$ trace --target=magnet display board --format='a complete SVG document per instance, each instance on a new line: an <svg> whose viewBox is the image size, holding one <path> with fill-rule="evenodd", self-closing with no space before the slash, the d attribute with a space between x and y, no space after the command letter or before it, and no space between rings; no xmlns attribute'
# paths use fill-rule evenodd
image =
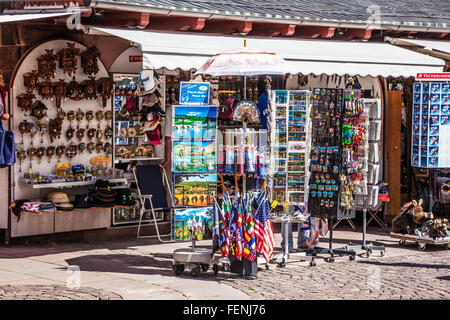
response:
<svg viewBox="0 0 450 320"><path fill-rule="evenodd" d="M450 168L450 82L415 82L414 87L412 122L412 157L411 162L413 167L432 168Z"/></svg>

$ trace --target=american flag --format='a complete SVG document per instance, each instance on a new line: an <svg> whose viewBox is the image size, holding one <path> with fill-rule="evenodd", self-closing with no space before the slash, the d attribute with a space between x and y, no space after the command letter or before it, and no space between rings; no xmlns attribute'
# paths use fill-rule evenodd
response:
<svg viewBox="0 0 450 320"><path fill-rule="evenodd" d="M260 205L255 215L255 234L257 241L257 252L262 254L268 263L273 254L274 243L275 244L272 224L270 218L270 207L268 199L264 199Z"/></svg>

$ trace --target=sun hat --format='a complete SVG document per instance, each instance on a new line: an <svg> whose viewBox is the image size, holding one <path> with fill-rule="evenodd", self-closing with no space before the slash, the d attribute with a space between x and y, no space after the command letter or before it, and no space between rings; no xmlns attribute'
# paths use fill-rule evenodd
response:
<svg viewBox="0 0 450 320"><path fill-rule="evenodd" d="M159 102L159 98L154 93L152 94L148 94L143 96L142 104L142 107L150 107L150 108L154 106L155 104Z"/></svg>
<svg viewBox="0 0 450 320"><path fill-rule="evenodd" d="M154 92L158 86L159 82L154 75L154 74L153 70L144 70L140 72L139 76L139 80L142 84L144 87L144 95L150 94Z"/></svg>
<svg viewBox="0 0 450 320"><path fill-rule="evenodd" d="M46 199L56 204L58 210L67 211L69 211L73 210L73 204L71 204L68 197L66 193L60 192L49 192Z"/></svg>

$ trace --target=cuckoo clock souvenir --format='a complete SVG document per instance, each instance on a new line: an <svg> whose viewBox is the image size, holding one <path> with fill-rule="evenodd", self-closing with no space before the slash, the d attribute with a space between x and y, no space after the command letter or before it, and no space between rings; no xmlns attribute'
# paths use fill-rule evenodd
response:
<svg viewBox="0 0 450 320"><path fill-rule="evenodd" d="M97 81L97 90L98 94L102 97L102 105L104 109L106 106L107 100L111 98L113 96L114 90L113 91L114 82L109 78L102 78Z"/></svg>
<svg viewBox="0 0 450 320"><path fill-rule="evenodd" d="M113 128L110 126L108 126L105 130L104 134L106 139L108 140L112 138L113 134Z"/></svg>
<svg viewBox="0 0 450 320"><path fill-rule="evenodd" d="M97 153L101 153L104 149L104 144L102 142L98 142L95 147L97 152Z"/></svg>
<svg viewBox="0 0 450 320"><path fill-rule="evenodd" d="M29 128L29 124L27 120L24 120L19 123L19 132L21 133L22 137L22 142L24 138L24 135L28 133Z"/></svg>
<svg viewBox="0 0 450 320"><path fill-rule="evenodd" d="M48 132L48 128L47 124L39 122L37 122L37 127L38 125L39 132L41 136L41 144L45 143L44 142L44 136L46 136Z"/></svg>
<svg viewBox="0 0 450 320"><path fill-rule="evenodd" d="M71 100L78 101L82 100L84 97L84 91L81 85L76 81L75 80L75 76L71 82L70 81L67 87L67 95Z"/></svg>
<svg viewBox="0 0 450 320"><path fill-rule="evenodd" d="M21 168L22 163L26 158L26 151L24 150L18 150L17 153L17 157L19 160L19 172L22 172L22 166Z"/></svg>
<svg viewBox="0 0 450 320"><path fill-rule="evenodd" d="M46 117L47 117L47 107L40 101L35 101L33 104L32 108L31 115L39 120L41 120Z"/></svg>
<svg viewBox="0 0 450 320"><path fill-rule="evenodd" d="M56 64L57 55L53 54L53 49L46 49L46 53L42 55L37 59L38 61L38 76L43 79L50 80L51 78L55 78Z"/></svg>
<svg viewBox="0 0 450 320"><path fill-rule="evenodd" d="M36 156L38 160L38 164L40 164L42 160L43 156L44 157L46 149L44 148L46 147L38 147L36 152Z"/></svg>
<svg viewBox="0 0 450 320"><path fill-rule="evenodd" d="M86 147L86 144L84 143L79 143L77 147L78 149L79 154L83 153Z"/></svg>
<svg viewBox="0 0 450 320"><path fill-rule="evenodd" d="M86 147L89 153L93 153L93 152L95 149L95 143L93 142L89 142Z"/></svg>
<svg viewBox="0 0 450 320"><path fill-rule="evenodd" d="M112 111L106 111L105 114L105 118L107 121L111 121L113 117L113 115Z"/></svg>
<svg viewBox="0 0 450 320"><path fill-rule="evenodd" d="M63 144L62 146L58 146L56 149L56 155L58 159L58 162L64 154L66 149L66 148Z"/></svg>
<svg viewBox="0 0 450 320"><path fill-rule="evenodd" d="M54 146L50 146L46 148L46 154L48 162L49 163L50 163L52 159L55 154L55 150L56 148Z"/></svg>
<svg viewBox="0 0 450 320"><path fill-rule="evenodd" d="M107 142L106 142L104 146L104 149L103 150L106 154L111 155L113 151L113 149L111 143Z"/></svg>
<svg viewBox="0 0 450 320"><path fill-rule="evenodd" d="M32 92L28 90L26 93L23 93L17 96L18 102L18 106L24 111L25 115L26 116L27 116L27 112L32 110L33 103L33 99L37 98L36 97Z"/></svg>
<svg viewBox="0 0 450 320"><path fill-rule="evenodd" d="M78 149L76 145L72 143L67 148L65 152L66 156L70 159L73 159L77 154Z"/></svg>
<svg viewBox="0 0 450 320"><path fill-rule="evenodd" d="M46 81L39 82L38 85L38 93L42 98L43 99L53 99L54 92L54 88L52 82L49 80L44 80Z"/></svg>
<svg viewBox="0 0 450 320"><path fill-rule="evenodd" d="M88 100L96 99L97 97L97 88L96 84L95 77L88 77L90 78L89 80L85 80L81 82L81 86L83 90L84 96L85 99Z"/></svg>
<svg viewBox="0 0 450 320"><path fill-rule="evenodd" d="M88 130L87 133L88 139L91 140L96 134L97 129L93 128L92 128Z"/></svg>
<svg viewBox="0 0 450 320"><path fill-rule="evenodd" d="M81 142L84 137L85 133L85 129L83 128L79 128L76 132L77 137Z"/></svg>
<svg viewBox="0 0 450 320"><path fill-rule="evenodd" d="M57 54L57 55L59 62L59 67L63 69L64 73L66 73L70 76L72 76L72 74L76 73L77 68L78 58L77 57L80 52L80 50L81 49L75 48L75 43L67 43L67 48L64 48L60 50Z"/></svg>
<svg viewBox="0 0 450 320"><path fill-rule="evenodd" d="M81 66L83 70L84 73L88 75L93 75L97 74L99 70L98 65L98 60L101 56L100 52L98 50L95 46L87 48L84 52L81 53Z"/></svg>
<svg viewBox="0 0 450 320"><path fill-rule="evenodd" d="M72 124L72 120L73 122L76 118L76 115L75 111L69 111L66 116L67 116L67 118Z"/></svg>
<svg viewBox="0 0 450 320"><path fill-rule="evenodd" d="M100 124L103 119L104 119L104 115L103 111L97 111L95 115L96 118L98 122L98 129L100 129Z"/></svg>
<svg viewBox="0 0 450 320"><path fill-rule="evenodd" d="M89 130L90 124L90 123L94 118L94 111L90 110L88 111L87 111L85 115L86 117L86 119L88 123L87 127Z"/></svg>
<svg viewBox="0 0 450 320"><path fill-rule="evenodd" d="M62 127L62 120L58 119L51 119L49 125L49 129L50 139L52 143L57 139L59 139L61 135Z"/></svg>
<svg viewBox="0 0 450 320"><path fill-rule="evenodd" d="M28 126L29 126L28 131L29 135L30 133L31 139L31 143L33 146L33 142L34 138L39 131L39 130L38 126L34 123L29 123Z"/></svg>
<svg viewBox="0 0 450 320"><path fill-rule="evenodd" d="M98 140L102 140L103 136L103 130L99 129L98 131L97 129L96 136Z"/></svg>
<svg viewBox="0 0 450 320"><path fill-rule="evenodd" d="M84 112L80 109L76 112L76 118L78 122L78 128L80 128L80 124L83 120L85 116Z"/></svg>
<svg viewBox="0 0 450 320"><path fill-rule="evenodd" d="M27 154L30 160L30 169L32 169L32 164L33 160L36 155L37 151L37 148L33 146L29 148L28 147Z"/></svg>
<svg viewBox="0 0 450 320"><path fill-rule="evenodd" d="M36 89L38 84L38 72L37 70L33 70L33 71L25 73L23 76L24 78L24 86L32 91Z"/></svg>
<svg viewBox="0 0 450 320"><path fill-rule="evenodd" d="M54 83L53 85L53 89L54 95L56 99L56 106L59 110L61 107L61 103L64 98L65 100L68 94L67 92L68 90L68 85L65 81L64 79L60 79L59 82Z"/></svg>
<svg viewBox="0 0 450 320"><path fill-rule="evenodd" d="M66 130L66 137L69 141L73 138L75 130L76 129L74 129L70 127L70 128Z"/></svg>

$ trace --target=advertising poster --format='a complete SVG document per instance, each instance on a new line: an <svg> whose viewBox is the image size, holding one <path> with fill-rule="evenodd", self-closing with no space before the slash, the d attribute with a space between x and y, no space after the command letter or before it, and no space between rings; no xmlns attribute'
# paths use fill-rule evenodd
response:
<svg viewBox="0 0 450 320"><path fill-rule="evenodd" d="M213 173L202 173L200 174L173 174L174 198L175 206L179 207L194 206L194 207L209 206L213 205L215 194L216 196L217 174Z"/></svg>
<svg viewBox="0 0 450 320"><path fill-rule="evenodd" d="M180 82L180 98L179 100L181 104L187 104L208 105L209 103L210 87L210 83L204 82Z"/></svg>
<svg viewBox="0 0 450 320"><path fill-rule="evenodd" d="M216 154L215 141L174 141L173 146L174 172L216 172Z"/></svg>
<svg viewBox="0 0 450 320"><path fill-rule="evenodd" d="M216 136L217 122L217 106L175 106L174 111L174 121L173 140L215 140Z"/></svg>
<svg viewBox="0 0 450 320"><path fill-rule="evenodd" d="M193 230L194 239L199 240L212 239L213 217L214 211L213 207L205 207L201 208L192 208L174 209L174 237L176 241L191 241L191 230Z"/></svg>
<svg viewBox="0 0 450 320"><path fill-rule="evenodd" d="M450 168L450 101L450 84L446 82L416 82L414 85L412 127L412 156L411 160L412 166L427 168Z"/></svg>

